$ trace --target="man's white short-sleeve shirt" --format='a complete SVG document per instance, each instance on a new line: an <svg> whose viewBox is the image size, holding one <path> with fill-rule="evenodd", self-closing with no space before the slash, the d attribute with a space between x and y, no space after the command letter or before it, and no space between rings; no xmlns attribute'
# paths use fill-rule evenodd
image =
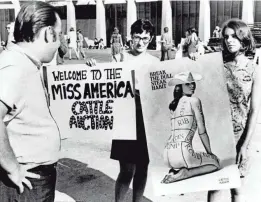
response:
<svg viewBox="0 0 261 202"><path fill-rule="evenodd" d="M46 96L40 65L35 61L18 46L14 44L10 44L7 49L0 54L0 101L7 105L10 110L4 118L4 122L6 126L7 132L11 146L19 163L33 163L41 165L47 164L51 164L58 161L60 149L60 135L58 127L50 112L48 104L48 96Z"/></svg>

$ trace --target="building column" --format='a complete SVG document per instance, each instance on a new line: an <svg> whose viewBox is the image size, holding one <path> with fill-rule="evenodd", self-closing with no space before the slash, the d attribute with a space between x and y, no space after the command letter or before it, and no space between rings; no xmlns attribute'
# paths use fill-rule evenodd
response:
<svg viewBox="0 0 261 202"><path fill-rule="evenodd" d="M106 21L105 10L105 6L103 0L96 0L96 38L100 39L101 38L102 38L105 45L107 44L106 29Z"/></svg>
<svg viewBox="0 0 261 202"><path fill-rule="evenodd" d="M15 13L15 18L16 18L20 10L20 5L19 0L11 0L12 4L13 2Z"/></svg>
<svg viewBox="0 0 261 202"><path fill-rule="evenodd" d="M206 43L209 40L210 36L210 4L209 0L200 0L199 20L199 37L202 41Z"/></svg>
<svg viewBox="0 0 261 202"><path fill-rule="evenodd" d="M243 0L242 11L242 19L245 23L250 24L254 24L254 1L252 0Z"/></svg>
<svg viewBox="0 0 261 202"><path fill-rule="evenodd" d="M164 27L168 27L169 29L169 33L172 37L173 36L172 33L173 32L172 27L172 11L171 4L170 0L162 0L162 14L161 31L162 35L164 32Z"/></svg>
<svg viewBox="0 0 261 202"><path fill-rule="evenodd" d="M131 37L131 33L130 35L131 30L131 26L137 19L137 10L135 0L127 0L127 35L126 35L129 40Z"/></svg>
<svg viewBox="0 0 261 202"><path fill-rule="evenodd" d="M75 32L76 30L76 23L75 8L73 4L72 0L69 0L67 4L67 33L69 33L70 29L70 28L74 28Z"/></svg>

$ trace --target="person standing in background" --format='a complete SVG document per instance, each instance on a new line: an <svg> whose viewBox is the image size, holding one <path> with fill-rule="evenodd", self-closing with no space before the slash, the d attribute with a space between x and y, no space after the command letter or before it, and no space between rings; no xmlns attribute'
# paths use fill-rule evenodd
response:
<svg viewBox="0 0 261 202"><path fill-rule="evenodd" d="M64 57L68 50L67 44L64 36L63 33L61 33L60 38L60 47L58 49L58 53L56 59L57 65L60 65L64 63Z"/></svg>
<svg viewBox="0 0 261 202"><path fill-rule="evenodd" d="M186 38L184 45L186 48L187 46L188 57L192 59L192 60L196 60L197 56L197 48L198 42L199 40L197 35L196 30L195 28L190 28L187 30L188 36Z"/></svg>
<svg viewBox="0 0 261 202"><path fill-rule="evenodd" d="M214 31L213 32L213 38L221 38L221 30L219 26L216 26Z"/></svg>
<svg viewBox="0 0 261 202"><path fill-rule="evenodd" d="M105 45L103 39L101 37L99 44L99 49L105 49Z"/></svg>
<svg viewBox="0 0 261 202"><path fill-rule="evenodd" d="M114 29L114 31L111 37L110 42L111 46L112 60L114 60L115 55L117 55L121 53L122 52L123 44L121 35L119 34L119 30L116 26Z"/></svg>
<svg viewBox="0 0 261 202"><path fill-rule="evenodd" d="M69 32L68 35L67 41L69 50L69 60L73 59L72 58L72 49L75 53L78 60L79 58L79 56L77 50L76 38L76 34L73 27L71 27Z"/></svg>
<svg viewBox="0 0 261 202"><path fill-rule="evenodd" d="M3 47L3 49L5 49L8 43L14 42L15 41L14 38L13 34L14 30L14 22L9 23L6 27L7 32L8 36L7 34L7 39L6 41L2 41L1 44Z"/></svg>
<svg viewBox="0 0 261 202"><path fill-rule="evenodd" d="M169 33L169 29L170 28L166 27L164 28L164 32L161 37L161 44L162 42L161 49L161 60L159 61L164 61L165 59L165 55L167 55L167 60L170 60L170 56L172 47L173 45L172 41L172 37Z"/></svg>
<svg viewBox="0 0 261 202"><path fill-rule="evenodd" d="M8 38L7 43L10 43L15 41L14 37L13 33L14 35L14 22L12 22L8 24L6 28L8 33Z"/></svg>
<svg viewBox="0 0 261 202"><path fill-rule="evenodd" d="M83 48L83 44L84 38L82 34L80 29L78 29L77 32L77 50L79 57L81 53L82 56L84 60L85 58L85 54Z"/></svg>

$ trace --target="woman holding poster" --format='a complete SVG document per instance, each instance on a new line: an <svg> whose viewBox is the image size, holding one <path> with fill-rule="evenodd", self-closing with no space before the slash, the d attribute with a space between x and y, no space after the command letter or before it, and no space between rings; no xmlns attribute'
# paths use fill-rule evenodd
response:
<svg viewBox="0 0 261 202"><path fill-rule="evenodd" d="M168 140L164 150L164 162L171 168L169 172L162 181L162 183L171 183L197 176L202 175L216 171L220 168L219 159L212 153L208 134L205 126L204 115L200 99L196 97L192 97L196 88L196 81L202 80L202 76L199 74L188 72L181 72L174 77L169 83L170 86L176 85L175 86L173 94L175 99L170 103L169 107L171 115L171 135ZM206 152L196 152L193 148L192 141L197 130Z"/></svg>
<svg viewBox="0 0 261 202"><path fill-rule="evenodd" d="M242 177L247 176L246 174L249 164L248 149L251 138L254 132L261 100L261 96L260 92L261 86L261 75L260 68L257 68L256 65L245 56L246 51L253 51L255 48L254 40L250 30L246 23L238 19L231 19L225 23L222 30L223 44L223 55L225 72L228 94L229 94L232 119L234 131L234 135L236 143L237 155L236 163L239 165L239 169ZM242 192L238 189L232 189L231 192L233 202L237 202L242 201ZM208 198L208 202L220 201L217 197L218 191L210 191Z"/></svg>

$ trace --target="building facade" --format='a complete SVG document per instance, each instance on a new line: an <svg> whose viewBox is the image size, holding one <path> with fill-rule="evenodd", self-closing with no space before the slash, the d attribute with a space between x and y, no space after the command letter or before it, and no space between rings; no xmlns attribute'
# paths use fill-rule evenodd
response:
<svg viewBox="0 0 261 202"><path fill-rule="evenodd" d="M48 2L57 7L62 19L63 31L66 34L70 28L81 29L84 36L90 39L98 38L102 38L108 43L114 27L118 27L125 41L126 37L130 37L130 25L137 19L141 18L148 19L154 24L156 35L161 35L164 26L168 26L177 45L184 36L186 30L190 27L195 27L199 32L199 37L205 41L211 36L215 26L222 26L223 22L231 18L239 18L251 24L255 22L261 22L261 7L261 1L249 0L227 0L223 1L215 0L188 0L184 1L170 0L41 0ZM24 3L32 0L14 0L8 1L0 2L0 35L2 40L6 39L7 35L5 27L8 23L14 21L16 15L19 10L19 6Z"/></svg>

